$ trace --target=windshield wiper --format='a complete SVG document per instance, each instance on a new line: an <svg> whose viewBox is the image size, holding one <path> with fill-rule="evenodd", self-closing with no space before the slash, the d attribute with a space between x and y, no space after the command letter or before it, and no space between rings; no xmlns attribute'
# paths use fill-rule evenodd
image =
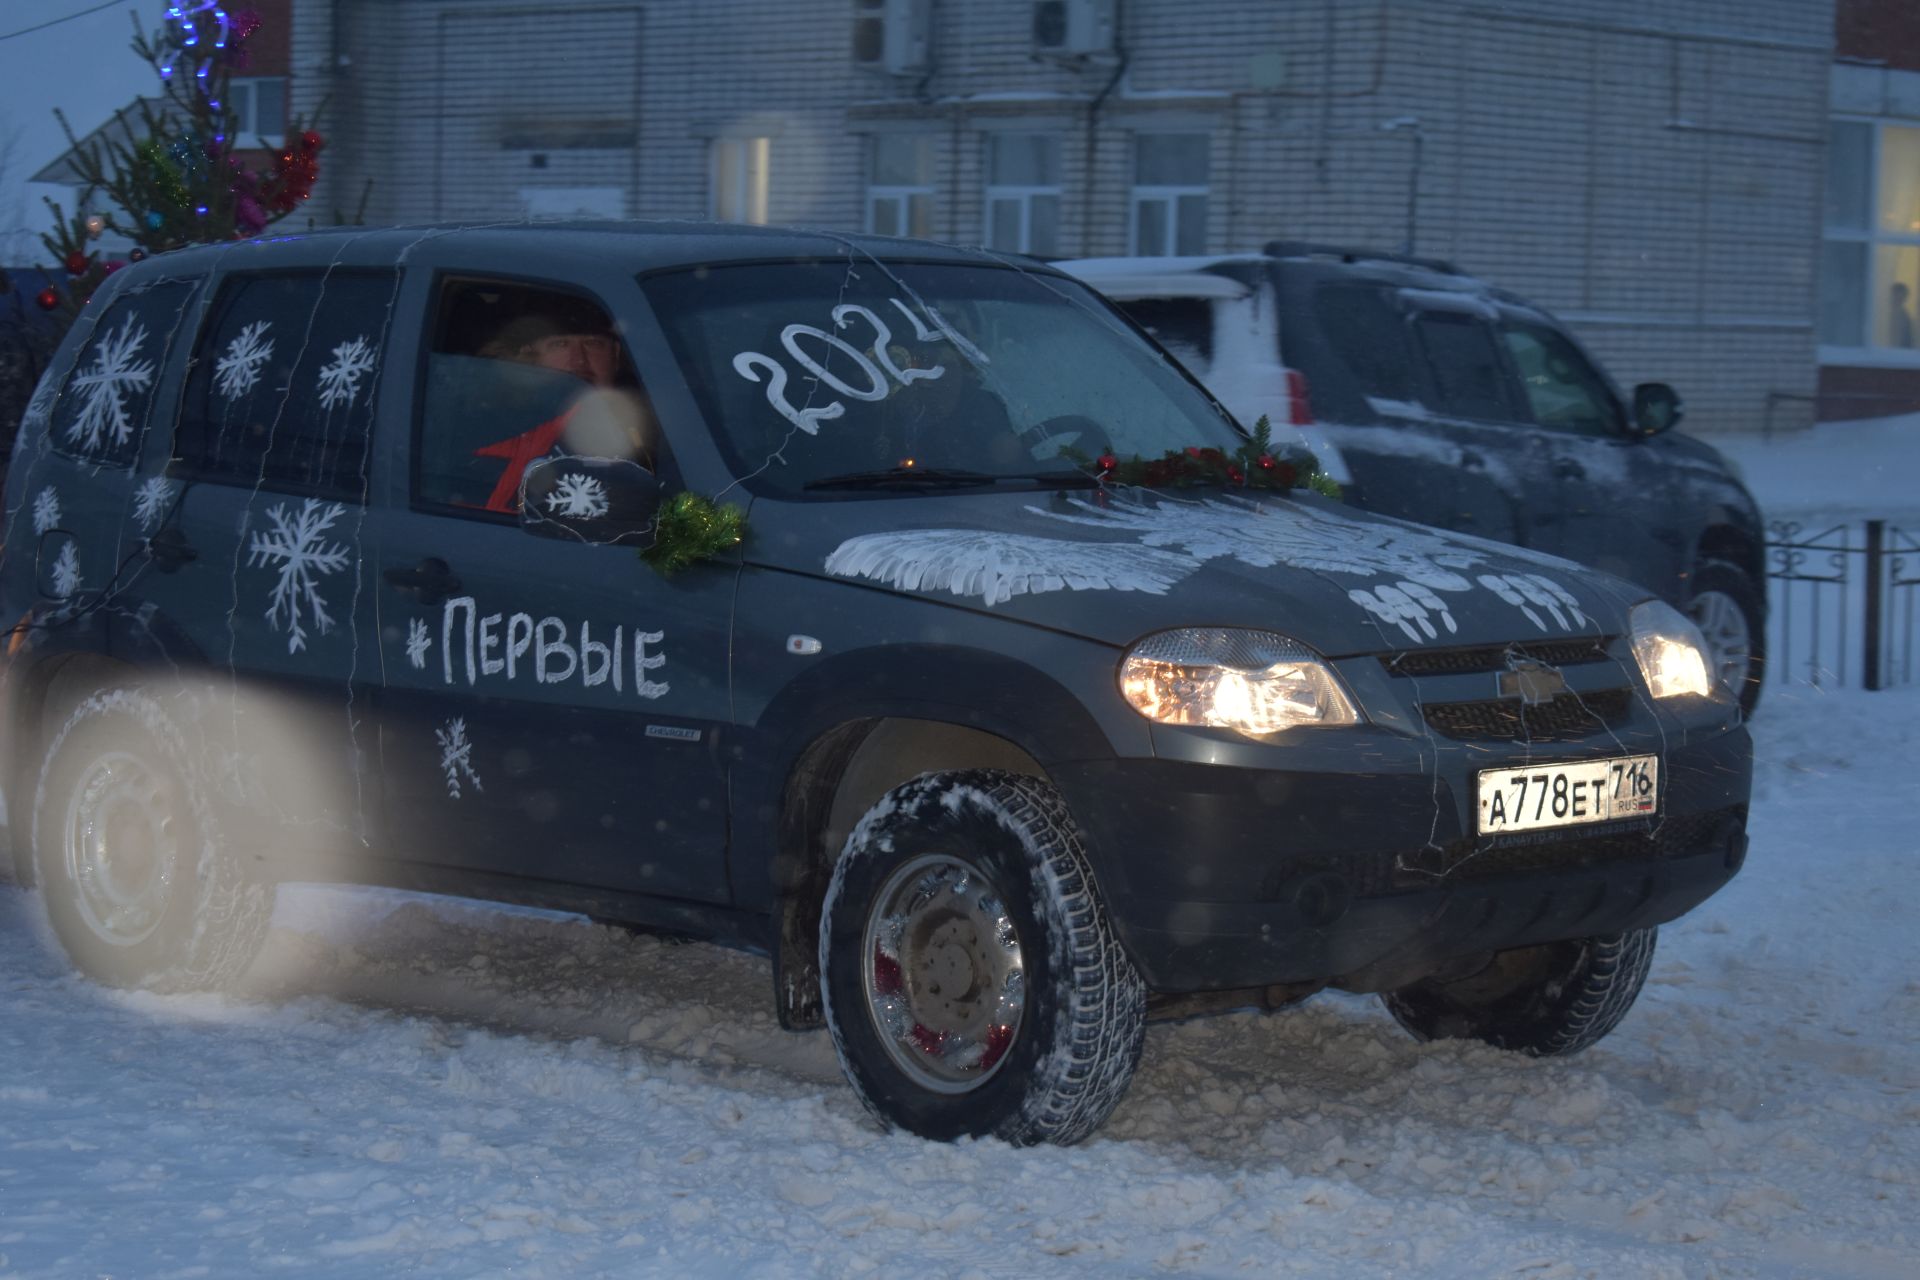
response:
<svg viewBox="0 0 1920 1280"><path fill-rule="evenodd" d="M988 473L962 469L911 467L898 467L879 470L839 474L808 481L803 486L804 490L887 488L944 488L981 487L1006 482L1032 483L1052 487L1091 487L1099 482L1092 476L1076 470L1009 474Z"/></svg>

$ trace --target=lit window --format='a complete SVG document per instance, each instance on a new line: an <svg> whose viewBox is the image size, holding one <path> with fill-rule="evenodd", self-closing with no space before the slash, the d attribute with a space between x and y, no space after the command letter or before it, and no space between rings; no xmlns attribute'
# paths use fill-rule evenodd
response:
<svg viewBox="0 0 1920 1280"><path fill-rule="evenodd" d="M866 229L874 234L922 237L933 236L933 140L925 135L897 134L877 134L871 139L869 153L869 182L867 204Z"/></svg>
<svg viewBox="0 0 1920 1280"><path fill-rule="evenodd" d="M710 213L715 220L763 225L768 222L768 194L771 138L762 137L715 138L711 146Z"/></svg>
<svg viewBox="0 0 1920 1280"><path fill-rule="evenodd" d="M1210 138L1207 134L1143 133L1135 138L1135 177L1131 204L1130 253L1140 256L1194 255L1205 252L1208 196Z"/></svg>
<svg viewBox="0 0 1920 1280"><path fill-rule="evenodd" d="M1819 335L1823 346L1920 356L1920 129L1873 120L1837 120L1832 123L1828 156Z"/></svg>
<svg viewBox="0 0 1920 1280"><path fill-rule="evenodd" d="M1048 134L999 133L988 136L987 181L985 196L985 243L991 248L1038 255L1058 254L1061 193L1061 157L1060 138Z"/></svg>

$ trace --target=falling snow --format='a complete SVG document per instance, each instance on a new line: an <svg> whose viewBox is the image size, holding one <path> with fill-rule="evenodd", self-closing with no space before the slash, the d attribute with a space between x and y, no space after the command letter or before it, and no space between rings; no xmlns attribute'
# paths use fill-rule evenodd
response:
<svg viewBox="0 0 1920 1280"><path fill-rule="evenodd" d="M603 483L596 477L574 473L561 475L554 491L547 496L546 504L550 513L561 517L591 519L608 515L610 505Z"/></svg>
<svg viewBox="0 0 1920 1280"><path fill-rule="evenodd" d="M32 515L34 530L37 535L43 535L60 524L62 517L61 507L56 490L50 485L42 489L34 501Z"/></svg>
<svg viewBox="0 0 1920 1280"><path fill-rule="evenodd" d="M245 326L232 341L216 365L216 387L224 397L231 399L249 392L258 380L261 366L270 358L274 347L273 341L264 337L270 326L268 321L258 321Z"/></svg>
<svg viewBox="0 0 1920 1280"><path fill-rule="evenodd" d="M456 717L449 720L445 727L434 731L441 748L441 767L446 776L449 798L461 799L461 778L465 778L477 793L485 790L471 763L472 743L467 739L464 718Z"/></svg>
<svg viewBox="0 0 1920 1280"><path fill-rule="evenodd" d="M298 513L290 516L286 505L276 505L265 514L273 529L253 534L248 547L248 566L275 565L279 575L265 615L272 630L288 629L288 653L304 650L307 633L302 619L310 614L315 628L323 635L330 631L333 622L319 588L319 580L348 566L350 554L346 544L323 541L323 536L346 510L342 504L307 499Z"/></svg>
<svg viewBox="0 0 1920 1280"><path fill-rule="evenodd" d="M318 373L319 403L329 409L343 405L351 405L356 397L361 377L372 370L374 363L373 350L364 336L336 345L332 351L333 360Z"/></svg>
<svg viewBox="0 0 1920 1280"><path fill-rule="evenodd" d="M406 651L407 657L412 667L417 670L424 669L432 642L426 623L419 618L410 619Z"/></svg>
<svg viewBox="0 0 1920 1280"><path fill-rule="evenodd" d="M175 483L160 476L151 476L142 482L136 491L134 501L133 516L143 532L150 533L170 508L178 488Z"/></svg>
<svg viewBox="0 0 1920 1280"><path fill-rule="evenodd" d="M102 338L94 348L93 363L74 379L73 387L82 398L80 410L68 432L69 440L85 451L97 450L107 443L124 446L131 437L133 425L126 403L129 393L146 389L154 377L155 367L152 361L135 359L147 338L147 331L130 316L118 332Z"/></svg>

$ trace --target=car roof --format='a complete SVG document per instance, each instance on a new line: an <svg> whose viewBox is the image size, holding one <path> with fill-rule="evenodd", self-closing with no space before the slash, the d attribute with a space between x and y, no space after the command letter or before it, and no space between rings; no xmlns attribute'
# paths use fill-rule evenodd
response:
<svg viewBox="0 0 1920 1280"><path fill-rule="evenodd" d="M1066 259L1052 264L1113 297L1129 300L1174 297L1243 297L1259 271L1274 267L1313 279L1360 280L1389 287L1424 305L1478 311L1497 306L1541 315L1540 307L1517 294L1451 268L1447 263L1392 256L1372 257L1356 250L1322 250L1306 245L1295 251L1230 253L1207 256Z"/></svg>
<svg viewBox="0 0 1920 1280"><path fill-rule="evenodd" d="M588 261L603 269L614 264L635 272L719 263L873 258L890 261L963 262L1058 274L1036 259L911 239L798 228L749 226L709 222L624 220L439 223L373 227L342 226L266 235L224 244L192 246L154 256L148 273L174 275L245 267L388 266L410 260L439 263L449 258L512 264L512 274L539 273L544 267L567 272Z"/></svg>

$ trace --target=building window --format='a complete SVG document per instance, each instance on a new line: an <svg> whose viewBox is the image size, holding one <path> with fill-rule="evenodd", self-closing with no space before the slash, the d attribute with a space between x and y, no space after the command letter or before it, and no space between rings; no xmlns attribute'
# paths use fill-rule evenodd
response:
<svg viewBox="0 0 1920 1280"><path fill-rule="evenodd" d="M1058 254L1061 190L1061 139L1049 134L997 133L988 136L985 243L991 248L1038 255Z"/></svg>
<svg viewBox="0 0 1920 1280"><path fill-rule="evenodd" d="M768 196L771 138L762 136L719 138L711 143L710 214L715 220L763 225L768 222Z"/></svg>
<svg viewBox="0 0 1920 1280"><path fill-rule="evenodd" d="M286 80L281 77L234 77L229 82L227 103L238 145L244 148L278 149L286 139Z"/></svg>
<svg viewBox="0 0 1920 1280"><path fill-rule="evenodd" d="M1832 123L1827 181L1819 333L1822 346L1920 356L1920 127L1876 120L1844 119Z"/></svg>
<svg viewBox="0 0 1920 1280"><path fill-rule="evenodd" d="M852 50L855 63L866 66L878 66L884 60L886 37L886 0L854 0Z"/></svg>
<svg viewBox="0 0 1920 1280"><path fill-rule="evenodd" d="M1197 255L1205 252L1210 138L1207 134L1170 133L1142 133L1135 137L1135 174L1131 205L1130 253L1139 256Z"/></svg>
<svg viewBox="0 0 1920 1280"><path fill-rule="evenodd" d="M866 230L876 234L927 238L933 235L933 142L929 136L905 134L877 134L870 141Z"/></svg>

